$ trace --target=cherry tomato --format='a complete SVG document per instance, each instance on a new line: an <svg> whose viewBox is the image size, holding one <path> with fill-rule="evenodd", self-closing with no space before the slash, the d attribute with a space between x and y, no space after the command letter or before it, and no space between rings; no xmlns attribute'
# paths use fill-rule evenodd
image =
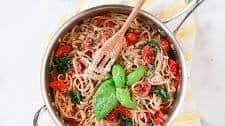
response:
<svg viewBox="0 0 225 126"><path fill-rule="evenodd" d="M93 23L94 25L99 27L102 26L102 25L105 20L106 19L96 18L93 20Z"/></svg>
<svg viewBox="0 0 225 126"><path fill-rule="evenodd" d="M111 21L107 21L109 22L106 22L105 26L110 28L114 27L115 24Z"/></svg>
<svg viewBox="0 0 225 126"><path fill-rule="evenodd" d="M162 39L160 43L160 45L164 52L167 53L170 49L170 44L169 40L166 39Z"/></svg>
<svg viewBox="0 0 225 126"><path fill-rule="evenodd" d="M139 96L144 97L148 96L151 90L151 84L147 82L143 82L143 83L139 85L136 87L135 88L135 89L137 92Z"/></svg>
<svg viewBox="0 0 225 126"><path fill-rule="evenodd" d="M163 124L164 120L164 118L165 114L163 113L161 112L163 111L158 111L155 113L154 120L155 125L159 126L157 125L161 126Z"/></svg>
<svg viewBox="0 0 225 126"><path fill-rule="evenodd" d="M142 53L141 51L142 55L142 64L148 66L154 59L154 53L151 47L147 45L142 48Z"/></svg>
<svg viewBox="0 0 225 126"><path fill-rule="evenodd" d="M131 32L127 34L126 39L129 45L131 44L135 44L136 43L138 39L137 35L133 32Z"/></svg>
<svg viewBox="0 0 225 126"><path fill-rule="evenodd" d="M168 60L168 65L169 69L175 77L176 75L177 77L178 69L178 64L176 63L177 62L171 59Z"/></svg>
<svg viewBox="0 0 225 126"><path fill-rule="evenodd" d="M72 47L70 45L63 44L59 45L59 46L55 53L55 57L59 58L60 57L65 55L72 51Z"/></svg>
<svg viewBox="0 0 225 126"><path fill-rule="evenodd" d="M154 125L157 126L162 126L162 125L164 121L160 118L156 117L158 118L154 118Z"/></svg>
<svg viewBox="0 0 225 126"><path fill-rule="evenodd" d="M114 109L104 118L108 121L116 121L118 117L119 113L120 112L116 109Z"/></svg>
<svg viewBox="0 0 225 126"><path fill-rule="evenodd" d="M57 80L57 81L50 82L49 87L55 90L57 90L64 93L68 90L68 86L69 85L65 84L65 82L61 80Z"/></svg>
<svg viewBox="0 0 225 126"><path fill-rule="evenodd" d="M126 118L131 118L132 116L131 112L126 108L120 105L119 105L111 111L105 118L106 120L111 121L116 121L117 120L119 115L121 115Z"/></svg>
<svg viewBox="0 0 225 126"><path fill-rule="evenodd" d="M123 117L131 119L129 118L132 118L132 115L129 109L127 109L127 108L120 105L119 105L117 109L119 110L119 112Z"/></svg>

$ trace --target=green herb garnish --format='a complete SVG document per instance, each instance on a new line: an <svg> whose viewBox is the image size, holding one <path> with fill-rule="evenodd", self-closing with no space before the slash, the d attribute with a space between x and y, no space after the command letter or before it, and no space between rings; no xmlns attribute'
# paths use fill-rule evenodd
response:
<svg viewBox="0 0 225 126"><path fill-rule="evenodd" d="M69 90L68 95L73 103L80 105L81 100L82 102L82 97L80 91L72 92L74 91L70 91Z"/></svg>
<svg viewBox="0 0 225 126"><path fill-rule="evenodd" d="M114 83L112 79L108 80L107 80L101 83L100 86L96 92L93 99L93 104L95 116L97 120L101 120L102 119L117 106L118 102L116 96L116 92Z"/></svg>
<svg viewBox="0 0 225 126"><path fill-rule="evenodd" d="M151 41L147 40L146 43L152 48L155 53L158 51L159 47L158 43L154 40L149 40Z"/></svg>
<svg viewBox="0 0 225 126"><path fill-rule="evenodd" d="M53 65L55 69L56 69L59 74L63 74L69 71L69 69L71 65L71 58L66 56L62 56L64 57L54 59L53 61L54 65Z"/></svg>
<svg viewBox="0 0 225 126"><path fill-rule="evenodd" d="M150 69L146 72L146 76L148 77L152 77L154 74L155 70L155 66L153 64Z"/></svg>
<svg viewBox="0 0 225 126"><path fill-rule="evenodd" d="M157 87L153 87L153 93L160 97L161 97L161 98L163 102L167 102L169 99L169 95L163 88Z"/></svg>
<svg viewBox="0 0 225 126"><path fill-rule="evenodd" d="M119 117L120 123L121 121L121 126L133 126L133 124L132 120L128 119L126 119L120 115Z"/></svg>

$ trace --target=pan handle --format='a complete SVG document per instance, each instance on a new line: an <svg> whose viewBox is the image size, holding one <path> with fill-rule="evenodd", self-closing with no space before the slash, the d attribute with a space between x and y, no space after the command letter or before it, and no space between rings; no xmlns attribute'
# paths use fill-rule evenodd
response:
<svg viewBox="0 0 225 126"><path fill-rule="evenodd" d="M184 15L183 19L181 20L180 21L173 31L174 34L178 33L177 32L188 18L199 6L200 5L206 0L197 0L193 5L184 11L183 11L179 14L165 21L162 22L165 24L167 24L178 18L179 18L179 17Z"/></svg>
<svg viewBox="0 0 225 126"><path fill-rule="evenodd" d="M39 126L38 123L39 117L42 112L46 112L47 110L47 108L45 104L44 106L43 106L39 109L38 110L35 114L33 120L33 126Z"/></svg>

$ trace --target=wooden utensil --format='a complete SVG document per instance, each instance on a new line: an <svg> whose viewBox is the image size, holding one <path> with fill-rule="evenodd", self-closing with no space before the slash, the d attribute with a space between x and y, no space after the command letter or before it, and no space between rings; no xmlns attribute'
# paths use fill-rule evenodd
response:
<svg viewBox="0 0 225 126"><path fill-rule="evenodd" d="M121 52L125 39L124 36L130 24L136 16L141 8L145 1L146 0L139 0L134 8L130 14L126 21L121 28L121 29L105 42L103 46L98 50L97 50L93 56L93 61L89 66L87 70L88 73L93 73L91 72L100 73L106 73L110 71L112 66L118 57L120 52Z"/></svg>

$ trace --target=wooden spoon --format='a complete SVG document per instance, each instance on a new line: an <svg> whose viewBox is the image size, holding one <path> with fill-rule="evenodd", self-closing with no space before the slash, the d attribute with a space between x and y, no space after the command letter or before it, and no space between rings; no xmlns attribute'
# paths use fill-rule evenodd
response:
<svg viewBox="0 0 225 126"><path fill-rule="evenodd" d="M134 19L138 13L145 1L146 0L139 0L129 16L126 21L123 25L121 29L105 42L103 46L98 50L97 50L93 56L93 61L89 66L87 70L88 73L92 73L93 72L97 73L102 74L106 73L110 71L112 66L118 57L121 51L125 40L124 36L130 24Z"/></svg>

